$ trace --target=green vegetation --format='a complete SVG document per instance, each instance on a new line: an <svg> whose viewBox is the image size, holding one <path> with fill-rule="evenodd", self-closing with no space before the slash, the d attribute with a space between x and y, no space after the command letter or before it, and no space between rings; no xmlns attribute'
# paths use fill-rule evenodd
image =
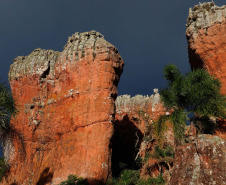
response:
<svg viewBox="0 0 226 185"><path fill-rule="evenodd" d="M122 171L122 172L119 178L115 179L115 178L112 179L107 182L107 185L164 185L165 183L164 179L163 179L162 175L156 178L150 178L146 180L140 178L140 175L138 170L128 170L129 169Z"/></svg>
<svg viewBox="0 0 226 185"><path fill-rule="evenodd" d="M211 133L214 131L214 127L215 123L213 118L226 118L226 105L225 96L220 95L220 89L221 85L219 80L209 75L205 70L201 69L194 70L184 75L182 75L179 69L174 65L167 65L164 70L164 77L168 82L168 87L161 90L160 95L163 102L166 107L173 110L172 114L160 116L159 120L154 123L155 134L161 144L163 137L162 139L166 126L166 120L173 124L173 129L175 136L175 140L177 144L180 144L183 140L186 123L186 121L193 122L198 129L200 133Z"/></svg>
<svg viewBox="0 0 226 185"><path fill-rule="evenodd" d="M7 165L6 165L3 157L0 157L0 182L1 180L4 175L7 168Z"/></svg>
<svg viewBox="0 0 226 185"><path fill-rule="evenodd" d="M10 131L10 121L11 115L15 115L16 111L15 104L15 102L12 95L10 91L7 87L5 83L0 83L0 140L3 141L7 133L8 134ZM0 182L5 173L7 168L7 164L5 162L3 157L1 157L0 160Z"/></svg>
<svg viewBox="0 0 226 185"><path fill-rule="evenodd" d="M162 176L161 174L159 177L155 178L150 178L146 180L142 179L138 184L139 185L164 185L165 183L165 181L163 177Z"/></svg>
<svg viewBox="0 0 226 185"><path fill-rule="evenodd" d="M79 178L75 175L69 175L67 180L60 183L59 185L87 185L88 184L86 179L80 178Z"/></svg>
<svg viewBox="0 0 226 185"><path fill-rule="evenodd" d="M15 104L15 102L10 91L4 83L0 83L0 132L2 137L6 131L9 130L9 123L11 116L11 115L15 115L16 111Z"/></svg>
<svg viewBox="0 0 226 185"><path fill-rule="evenodd" d="M174 158L174 154L175 154L174 150L171 146L167 146L167 147L163 149L158 145L157 145L154 150L154 152L152 156L153 157L158 159L168 157Z"/></svg>

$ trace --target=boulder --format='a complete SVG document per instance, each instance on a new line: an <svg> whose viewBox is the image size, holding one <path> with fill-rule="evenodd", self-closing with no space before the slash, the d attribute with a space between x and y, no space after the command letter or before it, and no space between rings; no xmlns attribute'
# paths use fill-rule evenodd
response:
<svg viewBox="0 0 226 185"><path fill-rule="evenodd" d="M221 138L217 136L207 135L199 135L194 141L193 143L189 143L185 145L179 146L176 149L174 165L171 178L169 185L185 185L192 184L196 185L200 184L207 185L221 185L225 184L226 180L226 167L225 169L226 163L226 142Z"/></svg>

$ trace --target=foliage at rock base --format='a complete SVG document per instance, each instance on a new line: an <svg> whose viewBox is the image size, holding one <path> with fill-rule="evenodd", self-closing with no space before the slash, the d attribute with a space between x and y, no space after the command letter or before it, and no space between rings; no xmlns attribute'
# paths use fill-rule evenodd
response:
<svg viewBox="0 0 226 185"><path fill-rule="evenodd" d="M59 184L60 185L87 185L88 183L86 179L80 178L79 178L75 175L69 175L67 180L64 181Z"/></svg>
<svg viewBox="0 0 226 185"><path fill-rule="evenodd" d="M0 182L2 178L3 177L7 169L7 166L5 162L3 157L1 157L0 160Z"/></svg>
<svg viewBox="0 0 226 185"><path fill-rule="evenodd" d="M108 185L164 185L165 183L164 179L163 179L162 175L156 178L150 178L146 180L140 178L140 174L139 170L131 170L125 169L121 174L119 178L114 178L108 181L107 184Z"/></svg>

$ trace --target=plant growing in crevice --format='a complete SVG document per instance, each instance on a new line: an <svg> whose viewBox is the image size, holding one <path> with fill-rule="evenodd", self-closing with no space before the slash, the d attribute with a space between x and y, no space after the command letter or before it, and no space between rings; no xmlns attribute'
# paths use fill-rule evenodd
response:
<svg viewBox="0 0 226 185"><path fill-rule="evenodd" d="M153 152L152 157L159 159L163 158L168 157L174 158L174 153L175 153L173 148L170 146L168 146L164 148L162 148L158 145L157 145L154 150L154 154Z"/></svg>

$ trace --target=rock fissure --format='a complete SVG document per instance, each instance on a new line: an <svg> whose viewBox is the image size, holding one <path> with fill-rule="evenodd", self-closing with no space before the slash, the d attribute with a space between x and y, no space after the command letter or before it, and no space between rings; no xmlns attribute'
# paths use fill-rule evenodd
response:
<svg viewBox="0 0 226 185"><path fill-rule="evenodd" d="M49 75L50 71L50 60L48 63L48 66L46 70L44 70L40 77L42 81L44 79Z"/></svg>

